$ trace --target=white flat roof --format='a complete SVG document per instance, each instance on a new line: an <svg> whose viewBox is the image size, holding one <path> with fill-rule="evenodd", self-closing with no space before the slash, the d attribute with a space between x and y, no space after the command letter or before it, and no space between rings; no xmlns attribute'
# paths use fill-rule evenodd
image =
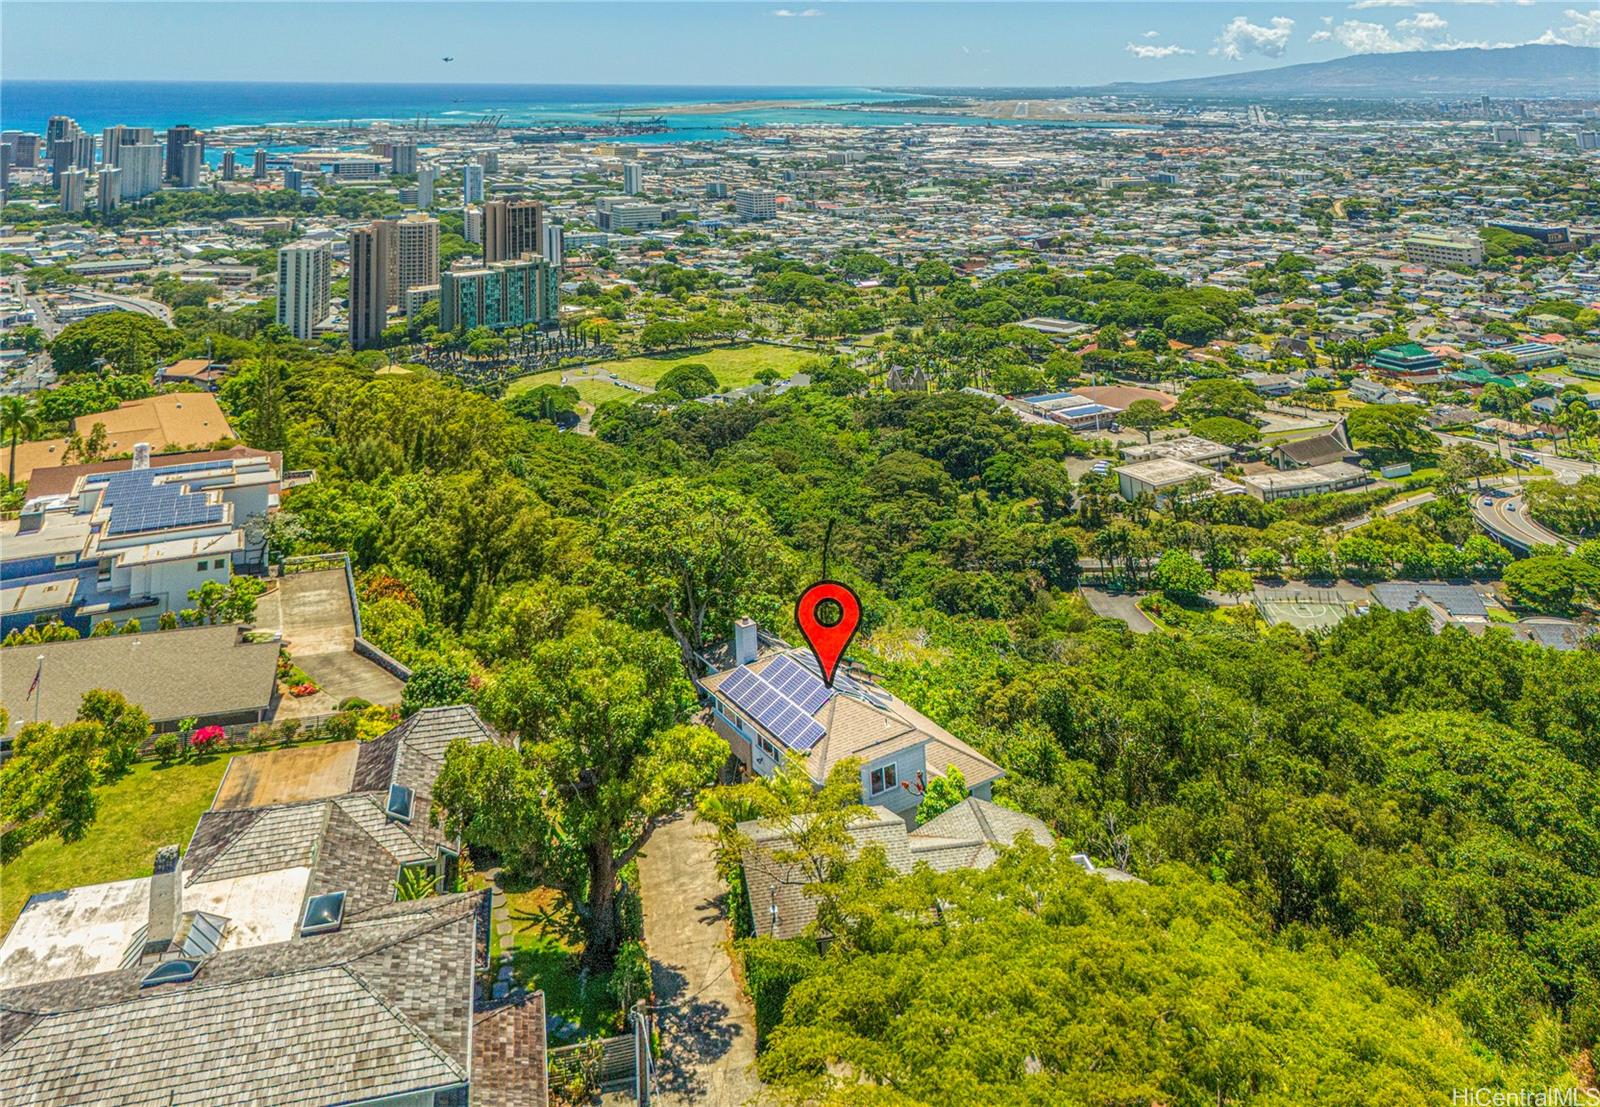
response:
<svg viewBox="0 0 1600 1107"><path fill-rule="evenodd" d="M1210 480L1215 474L1209 470L1186 461L1173 458L1155 458L1114 468L1114 472L1157 488L1178 484L1198 476Z"/></svg>
<svg viewBox="0 0 1600 1107"><path fill-rule="evenodd" d="M68 606L75 595L79 581L75 576L62 579L11 587L0 590L0 612L9 613L52 610Z"/></svg>
<svg viewBox="0 0 1600 1107"><path fill-rule="evenodd" d="M0 947L0 988L117 970L134 934L148 921L151 877L146 877L38 894L31 897ZM294 937L311 869L296 867L185 886L183 893L183 910L208 912L229 919L219 949L232 949L285 941Z"/></svg>
<svg viewBox="0 0 1600 1107"><path fill-rule="evenodd" d="M1367 476L1367 472L1357 465L1344 462L1335 462L1322 465L1289 470L1245 475L1242 479L1253 486L1265 490L1274 491L1312 487Z"/></svg>
<svg viewBox="0 0 1600 1107"><path fill-rule="evenodd" d="M150 543L145 545L125 548L117 551L117 564L121 567L234 553L243 548L244 534L243 530L236 529L221 534L197 536Z"/></svg>

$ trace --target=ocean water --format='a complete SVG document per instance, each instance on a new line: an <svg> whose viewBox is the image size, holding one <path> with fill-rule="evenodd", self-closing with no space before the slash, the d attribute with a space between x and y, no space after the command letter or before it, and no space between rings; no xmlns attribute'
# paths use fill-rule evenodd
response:
<svg viewBox="0 0 1600 1107"><path fill-rule="evenodd" d="M503 112L505 125L544 124L577 128L616 121L618 108L654 107L666 120L667 133L631 137L640 142L705 141L727 138L738 125L826 123L836 125L875 126L936 121L925 115L897 111L887 105L905 94L871 88L804 88L713 86L487 85L299 83L0 81L0 128L43 132L50 115L68 115L91 133L116 124L156 127L157 131L182 122L210 132L231 125L412 121L424 116L439 124L462 124ZM946 121L1017 125L1102 127L1100 123L1070 124L957 118ZM740 101L804 101L808 106L731 110ZM731 109L723 113L675 113L672 106L727 103ZM822 110L828 104L885 102L885 109L847 112Z"/></svg>

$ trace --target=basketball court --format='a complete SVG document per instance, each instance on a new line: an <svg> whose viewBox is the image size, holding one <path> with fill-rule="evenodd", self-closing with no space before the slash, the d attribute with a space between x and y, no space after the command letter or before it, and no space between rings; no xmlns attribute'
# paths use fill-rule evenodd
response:
<svg viewBox="0 0 1600 1107"><path fill-rule="evenodd" d="M352 784L360 747L360 742L349 741L329 744L272 750L236 756L230 761L213 803L213 810L238 809L327 798L348 792Z"/></svg>
<svg viewBox="0 0 1600 1107"><path fill-rule="evenodd" d="M1302 631L1331 629L1352 613L1353 605L1332 591L1309 590L1291 595L1264 595L1258 592L1255 598L1256 605L1269 626L1288 625Z"/></svg>

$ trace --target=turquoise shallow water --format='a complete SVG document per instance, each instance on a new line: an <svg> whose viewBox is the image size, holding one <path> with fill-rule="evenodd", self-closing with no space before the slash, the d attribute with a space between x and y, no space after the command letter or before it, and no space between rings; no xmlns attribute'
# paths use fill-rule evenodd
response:
<svg viewBox="0 0 1600 1107"><path fill-rule="evenodd" d="M471 122L489 113L505 115L504 124L578 126L615 122L617 108L646 107L661 109L668 131L633 138L651 143L718 140L729 137L738 125L822 123L863 126L942 122L1095 127L1101 124L1042 124L1021 120L941 120L892 109L844 112L820 110L824 104L890 102L905 94L869 88L795 88L732 86L378 85L194 82L96 82L0 81L0 128L43 132L50 115L68 115L92 133L115 124L156 127L185 123L208 131L226 125L247 125L412 120L423 114L442 124ZM671 106L758 100L807 100L818 107L770 108L713 114L674 114Z"/></svg>

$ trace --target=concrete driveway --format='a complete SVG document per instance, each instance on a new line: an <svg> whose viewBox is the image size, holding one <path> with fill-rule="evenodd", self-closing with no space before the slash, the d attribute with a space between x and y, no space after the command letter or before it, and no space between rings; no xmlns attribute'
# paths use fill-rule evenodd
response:
<svg viewBox="0 0 1600 1107"><path fill-rule="evenodd" d="M257 609L256 626L280 631L292 659L323 690L302 700L284 695L274 720L333 712L344 698L355 696L377 704L399 704L404 684L381 667L354 652L355 623L343 568L293 573L277 578L275 589L262 597Z"/></svg>
<svg viewBox="0 0 1600 1107"><path fill-rule="evenodd" d="M639 858L646 942L651 955L662 1055L657 1071L659 1095L655 1102L666 1107L737 1107L755 1101L762 1088L755 1074L755 1025L753 1008L741 991L732 969L728 946L731 936L724 908L725 892L715 870L707 829L685 813L657 829Z"/></svg>
<svg viewBox="0 0 1600 1107"><path fill-rule="evenodd" d="M1136 605L1136 596L1132 594L1115 594L1099 588L1081 587L1081 592L1092 611L1099 616L1123 621L1132 632L1141 634L1152 633L1157 627Z"/></svg>

